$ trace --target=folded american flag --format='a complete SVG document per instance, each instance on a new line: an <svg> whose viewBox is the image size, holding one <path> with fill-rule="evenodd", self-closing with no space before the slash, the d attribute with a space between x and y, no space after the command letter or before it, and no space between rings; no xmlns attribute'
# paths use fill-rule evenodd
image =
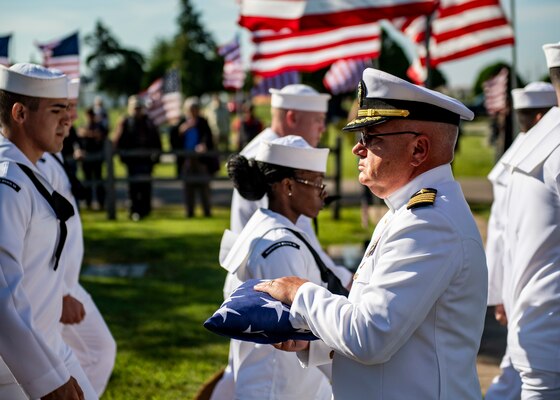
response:
<svg viewBox="0 0 560 400"><path fill-rule="evenodd" d="M314 340L319 339L308 330L300 329L294 329L289 321L289 307L265 293L256 291L252 288L258 283L266 280L253 279L245 282L237 288L212 316L204 323L204 327L217 334L235 339L265 344L270 344L282 342L289 340Z"/></svg>

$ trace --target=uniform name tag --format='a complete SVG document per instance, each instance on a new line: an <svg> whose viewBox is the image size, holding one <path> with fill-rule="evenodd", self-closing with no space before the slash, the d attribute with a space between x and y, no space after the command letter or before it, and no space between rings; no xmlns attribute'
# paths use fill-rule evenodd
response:
<svg viewBox="0 0 560 400"><path fill-rule="evenodd" d="M282 241L273 244L266 249L261 254L263 258L267 258L272 252L281 247L285 246L289 246L298 249L300 249L300 247L297 243L289 241Z"/></svg>
<svg viewBox="0 0 560 400"><path fill-rule="evenodd" d="M17 192L21 191L21 187L17 184L9 179L3 178L0 177L0 184L4 184L10 187L16 191Z"/></svg>

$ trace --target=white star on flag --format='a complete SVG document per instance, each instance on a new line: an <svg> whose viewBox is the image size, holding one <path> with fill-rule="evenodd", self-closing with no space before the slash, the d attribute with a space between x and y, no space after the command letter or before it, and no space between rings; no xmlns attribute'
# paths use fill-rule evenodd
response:
<svg viewBox="0 0 560 400"><path fill-rule="evenodd" d="M286 307L282 302L269 300L265 298L261 297L261 301L262 299L266 304L262 305L263 308L271 308L276 310L278 318L278 321L280 321L283 310L289 312L289 308Z"/></svg>
<svg viewBox="0 0 560 400"><path fill-rule="evenodd" d="M227 317L227 314L230 313L237 315L242 315L233 309L226 307L222 307L213 314L215 315L219 315L223 318L223 322L225 322Z"/></svg>
<svg viewBox="0 0 560 400"><path fill-rule="evenodd" d="M251 331L251 325L249 325L249 326L245 331L244 329L243 333L252 334L263 334L263 336L267 336L266 335L264 332L264 330L255 331Z"/></svg>

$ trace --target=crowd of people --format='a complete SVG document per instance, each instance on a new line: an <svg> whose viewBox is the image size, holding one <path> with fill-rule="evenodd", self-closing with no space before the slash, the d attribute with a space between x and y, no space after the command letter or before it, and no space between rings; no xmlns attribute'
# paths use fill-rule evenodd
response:
<svg viewBox="0 0 560 400"><path fill-rule="evenodd" d="M243 105L243 118L233 127L240 130L237 153L227 162L227 172L234 185L230 224L221 241L219 262L227 272L223 293L229 312L235 313L235 289L250 278L262 280L254 288L289 306L292 328L313 332L319 341L289 340L271 345L231 339L227 367L211 393L212 400L249 399L481 399L481 391L476 364L487 306L495 306L497 320L508 328L507 350L501 364L502 372L487 391L486 399L560 399L560 289L560 110L560 43L543 46L552 84L536 82L511 93L522 131L489 175L495 190L486 247L451 167L461 120L471 120L475 115L458 100L370 67L364 70L357 92L357 111L342 130L357 136L352 152L358 159L359 182L388 207L375 229L355 274L334 262L323 250L311 224L326 200L325 174L329 150L318 147L325 125L329 96L301 83L271 90L271 127L257 123L250 104ZM73 132L80 83L58 72L28 62L0 68L0 297L0 399L98 399L106 389L117 354L116 343L94 301L78 281L84 250L79 201L104 203L102 159L88 156L101 152L110 130L106 111L98 101L87 112L87 124ZM203 117L199 98L186 99L182 117L170 130L170 142L177 156L177 174L185 178L185 216L194 217L195 193L200 193L204 215L211 216L208 178L220 168L214 150L230 150L219 99L212 99L212 114ZM118 121L112 141L129 175L130 218L138 221L151 211L151 175L162 148L158 129L149 118L141 97L131 96L126 115ZM84 175L94 184L80 187L73 160L83 160Z"/></svg>

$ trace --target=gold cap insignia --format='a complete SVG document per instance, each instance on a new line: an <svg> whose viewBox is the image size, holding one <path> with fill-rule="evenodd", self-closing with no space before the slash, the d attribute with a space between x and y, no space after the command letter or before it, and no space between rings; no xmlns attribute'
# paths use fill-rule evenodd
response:
<svg viewBox="0 0 560 400"><path fill-rule="evenodd" d="M421 207L432 206L435 202L437 191L436 189L428 188L424 188L415 193L410 199L407 205L407 209L419 208Z"/></svg>
<svg viewBox="0 0 560 400"><path fill-rule="evenodd" d="M365 95L365 84L363 80L361 80L358 85L357 92L357 96L360 108L361 106L362 108Z"/></svg>

